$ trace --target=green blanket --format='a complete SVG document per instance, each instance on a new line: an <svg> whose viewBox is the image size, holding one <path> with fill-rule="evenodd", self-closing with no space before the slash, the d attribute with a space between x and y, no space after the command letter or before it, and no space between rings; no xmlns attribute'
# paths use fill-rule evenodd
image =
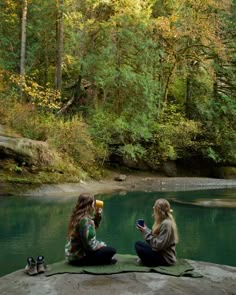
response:
<svg viewBox="0 0 236 295"><path fill-rule="evenodd" d="M117 254L115 257L117 258L118 262L112 265L90 266L73 266L64 261L52 264L49 267L45 274L47 276L58 274L67 273L84 273L97 275L102 274L113 274L129 272L155 272L167 275L178 276L202 277L202 275L193 271L194 269L187 261L183 259L179 259L176 264L177 265L171 266L166 266L150 267L142 266L138 265L137 260L137 256L129 255Z"/></svg>

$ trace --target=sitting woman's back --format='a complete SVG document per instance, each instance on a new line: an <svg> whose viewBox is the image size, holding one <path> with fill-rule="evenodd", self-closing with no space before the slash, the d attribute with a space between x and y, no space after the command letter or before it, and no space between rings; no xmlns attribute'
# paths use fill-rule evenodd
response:
<svg viewBox="0 0 236 295"><path fill-rule="evenodd" d="M69 224L68 229L67 237L68 241L65 247L65 255L68 262L72 264L81 265L90 265L109 264L114 263L117 261L111 258L115 255L116 251L114 248L108 246L103 242L97 240L96 235L96 229L100 226L102 210L95 207L95 201L93 196L86 193L82 193L79 197L76 205L72 213Z"/></svg>
<svg viewBox="0 0 236 295"><path fill-rule="evenodd" d="M144 238L145 242L140 241L136 242L135 247L136 252L140 259L142 263L148 266L167 265L171 265L175 264L176 260L176 244L178 241L178 236L177 227L168 201L164 199L157 199L153 207L154 213L153 211L154 223L151 230L145 225L143 226L137 225L138 231L139 229Z"/></svg>

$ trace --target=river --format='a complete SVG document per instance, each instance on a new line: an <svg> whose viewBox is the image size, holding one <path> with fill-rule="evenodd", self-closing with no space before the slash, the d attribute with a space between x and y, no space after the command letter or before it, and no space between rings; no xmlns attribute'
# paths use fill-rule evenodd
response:
<svg viewBox="0 0 236 295"><path fill-rule="evenodd" d="M98 196L104 201L103 220L97 234L97 238L116 248L118 253L126 253L135 254L133 246L136 240L143 239L135 227L136 218L144 218L147 225L151 227L153 221L152 216L152 208L156 199L162 197L170 200L179 231L180 241L177 247L178 257L236 266L236 254L235 250L236 240L235 232L236 224L236 208L228 206L230 202L234 204L236 196L236 189L228 189L204 190L176 192L139 192L104 194ZM0 276L25 267L27 256L31 256L35 258L39 255L45 256L46 263L49 264L64 259L64 247L67 227L71 211L76 201L73 197L64 202L55 201L51 199L14 196L1 196L0 203Z"/></svg>

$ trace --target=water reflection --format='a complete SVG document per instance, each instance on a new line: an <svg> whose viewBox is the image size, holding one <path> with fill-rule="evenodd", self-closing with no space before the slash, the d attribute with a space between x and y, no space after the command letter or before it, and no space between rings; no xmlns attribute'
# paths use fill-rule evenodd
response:
<svg viewBox="0 0 236 295"><path fill-rule="evenodd" d="M116 194L98 196L105 202L103 220L98 233L98 238L115 247L119 253L128 253L135 254L134 245L136 240L143 239L135 227L136 218L144 218L146 223L151 227L153 222L152 215L152 208L156 198L163 197L176 202L171 201L177 223L179 228L180 242L177 248L179 258L186 258L236 266L236 257L235 250L236 238L234 234L236 223L236 208L205 207L195 206L195 200L210 199L233 199L236 195L236 190L223 190L184 192L164 192L152 193L134 192L123 195ZM49 201L45 202L36 199L13 197L0 198L0 276L24 267L28 256L44 255L48 264L64 259L64 248L67 225L71 211L76 201L72 199L65 203Z"/></svg>
<svg viewBox="0 0 236 295"><path fill-rule="evenodd" d="M183 204L187 204L206 207L211 207L232 208L236 208L236 190L234 189L218 189L220 190L216 190L196 191L189 194L188 192L182 192L180 196L179 192L175 197L171 198L172 202L180 203Z"/></svg>
<svg viewBox="0 0 236 295"><path fill-rule="evenodd" d="M73 204L48 203L22 198L6 197L0 199L1 208L0 213L0 275L5 274L24 267L26 263L26 258L29 256L37 257L39 255L43 255L47 258L47 262L50 263L61 260L64 254L63 248L65 231L69 213Z"/></svg>

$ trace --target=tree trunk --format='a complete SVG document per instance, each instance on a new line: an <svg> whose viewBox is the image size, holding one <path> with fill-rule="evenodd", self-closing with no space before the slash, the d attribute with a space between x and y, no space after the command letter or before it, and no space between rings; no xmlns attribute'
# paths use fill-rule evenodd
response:
<svg viewBox="0 0 236 295"><path fill-rule="evenodd" d="M164 108L167 103L167 100L169 89L170 84L171 80L172 77L175 71L177 65L177 61L175 60L170 71L169 72L166 82L164 90L163 101Z"/></svg>
<svg viewBox="0 0 236 295"><path fill-rule="evenodd" d="M22 24L21 33L21 47L20 66L20 73L21 79L20 94L22 98L22 83L24 82L25 76L25 65L26 47L26 35L27 17L27 13L28 5L27 0L23 0L22 13L22 19L21 26Z"/></svg>
<svg viewBox="0 0 236 295"><path fill-rule="evenodd" d="M192 83L191 82L191 74L187 74L186 83L186 91L185 108L185 113L187 118L190 119L191 117L190 107L191 101L191 90L192 92L191 87Z"/></svg>
<svg viewBox="0 0 236 295"><path fill-rule="evenodd" d="M63 20L63 8L64 0L56 0L57 13L56 28L56 39L57 45L56 64L55 84L56 89L60 91L61 91L62 85L62 63L63 43L63 37L64 33Z"/></svg>
<svg viewBox="0 0 236 295"><path fill-rule="evenodd" d="M66 112L67 109L73 104L75 100L78 100L78 102L81 95L81 82L82 78L80 74L78 81L75 84L74 86L73 84L74 92L71 99L57 112L57 115L61 115Z"/></svg>

